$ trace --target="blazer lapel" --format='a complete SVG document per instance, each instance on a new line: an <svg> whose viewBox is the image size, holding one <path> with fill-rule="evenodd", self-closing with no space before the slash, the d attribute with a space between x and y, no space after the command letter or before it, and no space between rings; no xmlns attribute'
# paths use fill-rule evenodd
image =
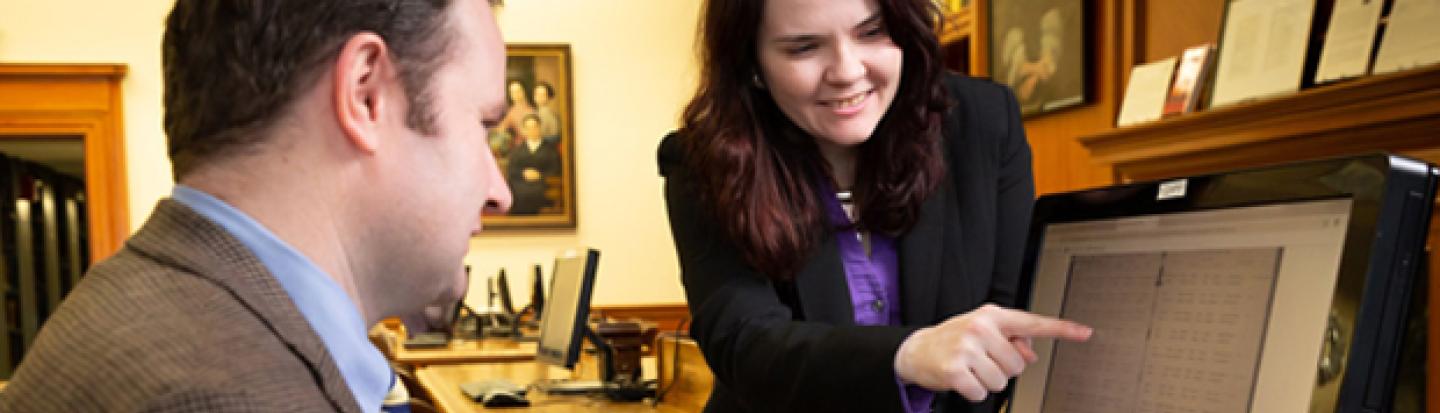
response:
<svg viewBox="0 0 1440 413"><path fill-rule="evenodd" d="M946 212L954 208L948 200L953 194L948 178L922 205L918 219L912 229L899 238L900 281L903 323L907 325L920 325L932 323L936 315L938 295L946 293L941 290L942 261L942 254L953 247L945 245L944 229L947 224Z"/></svg>
<svg viewBox="0 0 1440 413"><path fill-rule="evenodd" d="M826 236L815 253L796 277L795 281L801 306L804 312L804 320L815 321L844 326L854 325L854 313L845 269L841 259L838 245L833 236Z"/></svg>
<svg viewBox="0 0 1440 413"><path fill-rule="evenodd" d="M320 338L305 320L288 295L253 253L225 230L182 204L166 198L160 202L146 224L127 242L128 246L159 261L190 271L223 287L253 313L311 369L311 373L336 409L349 412L360 412L358 404Z"/></svg>

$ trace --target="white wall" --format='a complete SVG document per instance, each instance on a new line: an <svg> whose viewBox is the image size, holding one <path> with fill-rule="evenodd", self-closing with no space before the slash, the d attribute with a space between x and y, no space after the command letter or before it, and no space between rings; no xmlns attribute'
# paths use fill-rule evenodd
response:
<svg viewBox="0 0 1440 413"><path fill-rule="evenodd" d="M678 0L509 0L498 16L507 42L572 44L579 228L575 231L536 235L486 235L472 241L472 253L466 259L479 275L491 275L502 265L524 275L514 294L519 298L528 293L529 265L542 262L547 270L557 250L580 246L596 247L603 252L595 302L599 304L672 303L684 302L653 154L661 136L676 126L679 113L695 82L694 38L699 2ZM143 223L157 200L167 195L172 185L162 126L160 47L165 17L173 0L0 0L0 61L48 63L123 63L131 70L123 83L125 135L132 229ZM484 293L482 282L471 287Z"/></svg>

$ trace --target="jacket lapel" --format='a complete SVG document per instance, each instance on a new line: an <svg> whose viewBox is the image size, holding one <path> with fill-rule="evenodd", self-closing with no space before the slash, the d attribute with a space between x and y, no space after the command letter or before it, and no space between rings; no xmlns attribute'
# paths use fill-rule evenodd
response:
<svg viewBox="0 0 1440 413"><path fill-rule="evenodd" d="M943 294L959 294L961 291L943 291L942 275L947 271L962 272L958 276L965 277L965 266L961 257L965 247L962 243L963 226L959 216L959 203L954 174L957 157L952 151L955 146L952 141L962 139L965 131L962 122L964 112L958 105L949 109L949 116L944 117L940 146L946 169L946 175L933 194L922 204L920 215L911 230L901 236L899 240L899 251L902 312L902 322L907 325L924 325L938 322L939 296ZM945 268L944 255L948 252L961 262L953 268ZM951 231L952 236L946 237L946 231Z"/></svg>
<svg viewBox="0 0 1440 413"><path fill-rule="evenodd" d="M900 283L902 307L902 322L907 325L924 325L935 321L938 297L942 293L940 280L943 269L942 253L954 248L945 244L944 230L947 222L946 212L954 208L948 200L953 196L951 183L946 179L922 206L919 217L913 228L899 238Z"/></svg>
<svg viewBox="0 0 1440 413"><path fill-rule="evenodd" d="M306 364L333 406L342 411L359 412L359 406L321 340L303 317L286 292L252 252L222 228L180 203L166 198L160 202L144 226L127 242L128 246L161 262L181 268L217 284L228 291L260 320Z"/></svg>
<svg viewBox="0 0 1440 413"><path fill-rule="evenodd" d="M805 320L845 326L854 325L854 313L845 269L842 262L838 245L833 236L826 236L815 253L796 277L795 281Z"/></svg>

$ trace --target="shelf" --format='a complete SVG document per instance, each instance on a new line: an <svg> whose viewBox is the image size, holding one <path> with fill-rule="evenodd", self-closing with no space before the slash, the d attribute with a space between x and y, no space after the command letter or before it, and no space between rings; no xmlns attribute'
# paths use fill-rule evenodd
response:
<svg viewBox="0 0 1440 413"><path fill-rule="evenodd" d="M1440 64L1397 73L1367 77L1313 88L1289 95L1236 104L1126 128L1119 128L1079 139L1097 163L1113 165L1118 183L1216 171L1223 169L1375 151L1406 153L1424 158L1437 157L1436 147L1440 145Z"/></svg>

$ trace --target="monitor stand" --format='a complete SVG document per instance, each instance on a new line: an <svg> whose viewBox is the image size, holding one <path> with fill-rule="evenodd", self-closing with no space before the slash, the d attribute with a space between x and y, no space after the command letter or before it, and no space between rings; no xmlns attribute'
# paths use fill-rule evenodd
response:
<svg viewBox="0 0 1440 413"><path fill-rule="evenodd" d="M656 389L654 382L641 380L642 374L638 358L638 343L642 332L638 323L601 323L599 332L587 325L583 329L585 339L594 345L599 356L601 381L578 380L569 380L548 383L541 387L549 394L603 394L613 401L626 401L633 402L655 397ZM634 360L630 360L632 352Z"/></svg>

